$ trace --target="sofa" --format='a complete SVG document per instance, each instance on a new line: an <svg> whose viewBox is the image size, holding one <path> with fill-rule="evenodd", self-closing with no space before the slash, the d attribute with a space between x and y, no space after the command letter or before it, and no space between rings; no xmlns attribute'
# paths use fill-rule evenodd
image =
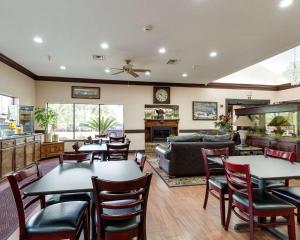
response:
<svg viewBox="0 0 300 240"><path fill-rule="evenodd" d="M205 175L204 163L201 152L201 148L206 148L211 149L218 148L222 148L229 147L229 155L235 155L235 142L231 140L231 136L227 135L206 135L196 133L192 134L173 137L169 137L166 143L159 144L155 149L155 152L158 158L159 163L159 167L171 176L175 177L184 176L201 176Z"/></svg>

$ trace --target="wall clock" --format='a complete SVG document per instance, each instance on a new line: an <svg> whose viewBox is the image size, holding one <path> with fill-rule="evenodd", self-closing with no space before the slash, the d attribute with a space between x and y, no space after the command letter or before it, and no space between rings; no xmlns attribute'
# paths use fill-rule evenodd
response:
<svg viewBox="0 0 300 240"><path fill-rule="evenodd" d="M153 90L153 103L156 104L170 104L170 87L154 87Z"/></svg>

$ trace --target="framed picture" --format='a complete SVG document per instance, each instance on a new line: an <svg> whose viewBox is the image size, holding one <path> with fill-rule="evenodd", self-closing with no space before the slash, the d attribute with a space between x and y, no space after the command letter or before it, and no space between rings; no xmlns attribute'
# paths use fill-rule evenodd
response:
<svg viewBox="0 0 300 240"><path fill-rule="evenodd" d="M193 101L193 120L217 120L218 114L218 103L216 102L205 102Z"/></svg>
<svg viewBox="0 0 300 240"><path fill-rule="evenodd" d="M88 87L76 86L72 86L72 98L89 99L100 99L100 87Z"/></svg>

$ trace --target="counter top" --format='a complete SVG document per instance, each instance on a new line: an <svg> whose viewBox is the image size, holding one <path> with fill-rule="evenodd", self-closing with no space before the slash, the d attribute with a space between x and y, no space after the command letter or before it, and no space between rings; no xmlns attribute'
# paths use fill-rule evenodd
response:
<svg viewBox="0 0 300 240"><path fill-rule="evenodd" d="M19 138L30 137L34 136L43 135L40 133L33 133L29 134L17 134L9 136L1 137L0 136L0 141L9 140Z"/></svg>

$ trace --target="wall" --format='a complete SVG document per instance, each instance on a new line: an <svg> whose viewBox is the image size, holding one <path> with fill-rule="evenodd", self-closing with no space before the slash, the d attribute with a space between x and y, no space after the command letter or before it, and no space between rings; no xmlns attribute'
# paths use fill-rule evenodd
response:
<svg viewBox="0 0 300 240"><path fill-rule="evenodd" d="M35 81L30 78L27 76L21 73L1 62L0 63L0 94L3 94L19 98L21 106L22 105L29 105L34 106L35 104Z"/></svg>
<svg viewBox="0 0 300 240"><path fill-rule="evenodd" d="M283 90L276 92L275 98L275 102L278 102L292 100L300 100L300 87L296 87L298 88L293 88L285 90Z"/></svg>
<svg viewBox="0 0 300 240"><path fill-rule="evenodd" d="M153 87L149 86L134 86L120 85L98 84L60 83L62 82L48 82L38 81L36 84L36 102L38 106L44 106L47 102L52 103L81 103L124 104L124 125L126 130L144 130L144 104L153 104ZM248 90L211 89L197 88L171 87L171 104L179 105L179 110L180 120L179 129L183 130L198 129L211 129L215 127L213 121L192 121L192 101L214 101L219 103L219 114L223 114L225 111L225 98L239 98L243 99L247 98ZM75 86L97 86L101 87L101 99L98 100L71 99L71 86ZM127 135L132 141L132 149L137 150L144 149L144 133L133 133ZM253 99L270 99L273 103L276 92L268 91L251 91L252 93ZM220 109L220 105L224 105L224 107Z"/></svg>

